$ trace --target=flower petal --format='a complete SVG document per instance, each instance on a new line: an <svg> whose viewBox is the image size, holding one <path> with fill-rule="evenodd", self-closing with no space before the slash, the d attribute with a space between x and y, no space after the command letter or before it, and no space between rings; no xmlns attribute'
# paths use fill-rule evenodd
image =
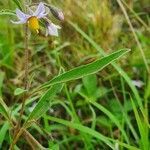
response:
<svg viewBox="0 0 150 150"><path fill-rule="evenodd" d="M141 88L144 84L145 83L140 80L132 80L132 84L133 84L139 88Z"/></svg>
<svg viewBox="0 0 150 150"><path fill-rule="evenodd" d="M33 14L33 16L36 16L38 18L42 18L46 16L47 15L46 10L44 4L45 3L40 2L36 10Z"/></svg>
<svg viewBox="0 0 150 150"><path fill-rule="evenodd" d="M21 10L17 9L16 10L16 16L17 16L19 20L24 21L26 22L27 20L30 16L22 12Z"/></svg>
<svg viewBox="0 0 150 150"><path fill-rule="evenodd" d="M52 23L50 23L47 28L48 28L48 34L54 36L58 36L58 29L61 29L61 27Z"/></svg>

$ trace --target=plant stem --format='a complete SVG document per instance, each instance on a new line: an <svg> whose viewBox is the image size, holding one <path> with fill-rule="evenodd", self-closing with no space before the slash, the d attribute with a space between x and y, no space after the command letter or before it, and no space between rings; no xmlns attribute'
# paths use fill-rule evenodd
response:
<svg viewBox="0 0 150 150"><path fill-rule="evenodd" d="M20 128L18 132L15 132L14 136L15 135L11 144L9 148L9 150L14 150L14 146L18 140L20 136L21 136L23 132L22 128Z"/></svg>
<svg viewBox="0 0 150 150"><path fill-rule="evenodd" d="M22 134L25 139L26 139L28 143L31 147L33 150L46 150L46 148L45 148L32 136L28 131L24 129L23 132L23 134Z"/></svg>
<svg viewBox="0 0 150 150"><path fill-rule="evenodd" d="M25 56L24 63L25 64L24 69L25 73L24 74L24 89L28 91L29 87L28 81L29 67L29 56L28 41L28 25L26 22L25 29L25 41L24 39L25 47L25 54L24 58ZM27 93L26 92L23 96L22 102L22 106L20 111L20 115L16 126L15 129L14 134L13 141L9 149L12 150L14 149L14 146L18 140L18 139L22 133L18 136L18 132L19 134L21 129L20 127L21 121L23 114L25 106L25 101L27 97Z"/></svg>
<svg viewBox="0 0 150 150"><path fill-rule="evenodd" d="M25 58L24 63L25 61L24 72L25 70L24 77L24 89L28 91L29 87L28 81L29 69L29 56L28 41L28 24L26 24L25 27ZM21 120L24 110L25 106L25 102L27 95L27 93L25 93L23 97L22 103L22 107L20 112L19 125L21 121Z"/></svg>

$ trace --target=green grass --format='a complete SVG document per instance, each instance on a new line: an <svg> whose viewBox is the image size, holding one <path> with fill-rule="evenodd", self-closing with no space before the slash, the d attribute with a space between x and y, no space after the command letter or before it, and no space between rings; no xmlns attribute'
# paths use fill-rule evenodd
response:
<svg viewBox="0 0 150 150"><path fill-rule="evenodd" d="M77 0L53 1L47 0L46 2L62 9L65 16L65 22L60 22L50 15L52 21L62 27L58 37L44 37L33 32L29 36L29 74L28 81L30 89L28 90L24 88L24 68L25 62L24 49L24 35L25 37L24 25L17 25L11 24L10 20L16 20L15 11L16 7L25 11L25 1L21 0L6 1L0 2L0 117L0 149L8 149L14 141L14 150L31 149L70 150L78 149L89 150L93 150L98 149L107 150L111 149L116 150L149 150L150 146L149 102L150 96L150 81L149 74L150 54L149 50L150 46L149 37L150 29L148 12L146 8L148 4L148 0L130 1L119 0L110 2L109 0L91 0L83 1ZM19 120L23 99L25 99L25 109L20 121ZM133 84L133 80L140 81L144 83L141 88ZM43 22L41 22L42 35L44 31ZM32 0L30 0L28 4L32 4ZM18 122L21 122L19 127Z"/></svg>

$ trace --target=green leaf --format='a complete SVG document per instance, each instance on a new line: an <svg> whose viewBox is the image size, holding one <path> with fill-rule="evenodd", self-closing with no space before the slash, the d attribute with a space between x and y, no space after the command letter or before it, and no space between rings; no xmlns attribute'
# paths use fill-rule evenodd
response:
<svg viewBox="0 0 150 150"><path fill-rule="evenodd" d="M142 100L136 88L132 83L131 79L130 78L124 70L119 66L113 62L112 65L125 80L128 84L135 96L139 106L140 106L140 111L141 109L142 114L144 114L143 109L143 107ZM70 21L68 21L71 26L85 38L97 51L99 53L103 56L106 56L106 54L104 50L99 46L101 45L99 45L92 39L78 26L72 22Z"/></svg>
<svg viewBox="0 0 150 150"><path fill-rule="evenodd" d="M49 89L47 91L41 98L33 110L30 114L24 126L28 125L27 124L27 122L34 120L36 120L42 116L49 108L50 104L51 101L58 92L60 92L63 86L62 84L57 84L53 86Z"/></svg>
<svg viewBox="0 0 150 150"><path fill-rule="evenodd" d="M108 110L104 107L98 103L97 102L89 101L90 103L96 107L110 118L111 121L115 123L118 128L119 128L122 133L124 137L127 142L128 144L129 142L129 140L125 131L122 127L120 123L116 117L115 115L114 115Z"/></svg>
<svg viewBox="0 0 150 150"><path fill-rule="evenodd" d="M95 74L90 75L86 76L83 78L83 84L88 94L88 96L90 96L94 97L96 93L97 89L97 79Z"/></svg>
<svg viewBox="0 0 150 150"><path fill-rule="evenodd" d="M20 95L27 91L28 90L20 89L22 88L17 88L14 92L14 94L15 96Z"/></svg>
<svg viewBox="0 0 150 150"><path fill-rule="evenodd" d="M20 10L22 10L21 2L18 0L13 0L13 2L17 5Z"/></svg>
<svg viewBox="0 0 150 150"><path fill-rule="evenodd" d="M139 114L138 109L137 111L136 105L131 96L131 101L134 113L138 127L140 133L141 139L140 143L141 147L141 149L146 150L148 150L150 145L149 140L149 133L148 130L149 132L148 126L145 126L144 122L144 118L142 118Z"/></svg>
<svg viewBox="0 0 150 150"><path fill-rule="evenodd" d="M89 64L77 67L71 70L61 74L49 81L44 84L43 86L47 86L54 85L54 84L66 82L72 80L78 79L88 75L93 74L101 70L113 61L129 51L129 49L124 49L120 50L100 59Z"/></svg>
<svg viewBox="0 0 150 150"><path fill-rule="evenodd" d="M9 128L9 123L6 121L3 125L0 130L0 149L2 149L2 145L5 138L7 132Z"/></svg>
<svg viewBox="0 0 150 150"><path fill-rule="evenodd" d="M1 97L0 99L0 112L6 119L10 121L9 109L5 103L2 99Z"/></svg>
<svg viewBox="0 0 150 150"><path fill-rule="evenodd" d="M5 76L4 72L0 72L0 96L2 96L2 89L4 77L4 74Z"/></svg>
<svg viewBox="0 0 150 150"><path fill-rule="evenodd" d="M115 145L110 142L111 140L113 143L117 143L122 146L128 149L133 150L139 150L139 149L135 147L125 143L121 142L117 140L115 140L111 138L105 136L101 134L101 133L94 130L90 128L77 123L72 122L64 120L65 119L60 119L55 117L47 116L48 119L55 122L62 124L71 128L73 128L85 133L86 133L98 139L113 149L115 149L114 146Z"/></svg>

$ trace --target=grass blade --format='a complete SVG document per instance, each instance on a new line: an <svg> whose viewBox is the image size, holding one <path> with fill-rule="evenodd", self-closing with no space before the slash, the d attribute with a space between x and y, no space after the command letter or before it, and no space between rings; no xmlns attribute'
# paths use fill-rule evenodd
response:
<svg viewBox="0 0 150 150"><path fill-rule="evenodd" d="M91 101L89 102L105 114L109 117L112 122L114 122L122 133L127 143L129 143L128 137L127 137L126 133L120 124L117 118L109 111L104 107L96 102Z"/></svg>
<svg viewBox="0 0 150 150"><path fill-rule="evenodd" d="M117 143L122 146L125 147L130 150L132 149L133 150L139 150L139 149L133 146L120 142L120 141L109 138L94 130L85 126L72 122L61 119L55 117L47 116L48 117L46 118L50 120L64 125L78 130L82 132L84 132L100 140L113 149L114 149L114 144L112 145L113 144L109 141L115 142L113 143Z"/></svg>
<svg viewBox="0 0 150 150"><path fill-rule="evenodd" d="M142 122L144 121L141 119L137 109L135 103L131 97L131 101L134 113L138 127L140 133L141 139L141 149L146 150L148 150L150 145L149 141L149 137L147 133L148 133L147 128L149 127L145 126L146 125Z"/></svg>
<svg viewBox="0 0 150 150"><path fill-rule="evenodd" d="M18 0L13 0L13 2L17 5L20 10L22 10L22 6L20 1Z"/></svg>
<svg viewBox="0 0 150 150"><path fill-rule="evenodd" d="M9 128L9 123L6 121L3 125L0 130L0 149L2 149L2 145L4 141L6 134Z"/></svg>
<svg viewBox="0 0 150 150"><path fill-rule="evenodd" d="M47 116L47 120L48 119L52 121L57 122L66 126L68 126L72 128L74 128L80 131L88 134L93 136L94 137L95 137L102 141L113 149L114 149L114 148L113 144L109 141L107 137L104 136L100 133L96 132L96 131L82 125L77 123L74 123L61 119L49 116Z"/></svg>
<svg viewBox="0 0 150 150"><path fill-rule="evenodd" d="M2 96L2 89L4 77L5 76L4 72L0 72L0 96Z"/></svg>

